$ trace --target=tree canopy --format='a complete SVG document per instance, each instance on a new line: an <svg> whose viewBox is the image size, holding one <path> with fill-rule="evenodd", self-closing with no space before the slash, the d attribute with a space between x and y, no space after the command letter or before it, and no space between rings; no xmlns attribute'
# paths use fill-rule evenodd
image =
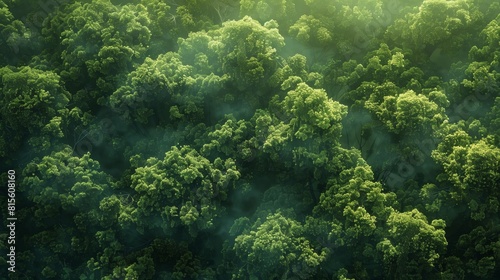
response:
<svg viewBox="0 0 500 280"><path fill-rule="evenodd" d="M9 272L10 279L441 279L500 279L500 45L500 3L486 0L335 0L92 0L70 1L0 0L0 178L8 187L15 171L17 193L1 192L1 207L16 209L16 245L2 230L0 249L10 252L15 244L16 272ZM1 211L5 227L10 223L8 211ZM1 254L0 261L7 263L9 255Z"/></svg>

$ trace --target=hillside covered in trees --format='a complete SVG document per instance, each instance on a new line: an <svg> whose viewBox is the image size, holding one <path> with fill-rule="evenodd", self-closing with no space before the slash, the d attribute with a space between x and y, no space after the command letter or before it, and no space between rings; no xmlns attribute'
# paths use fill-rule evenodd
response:
<svg viewBox="0 0 500 280"><path fill-rule="evenodd" d="M16 273L8 272L10 279L321 279L500 279L500 2L487 0L129 0L0 0L0 172L5 190L9 170L16 171ZM1 229L0 262L8 262L8 233ZM7 228L7 192L1 191L2 227Z"/></svg>

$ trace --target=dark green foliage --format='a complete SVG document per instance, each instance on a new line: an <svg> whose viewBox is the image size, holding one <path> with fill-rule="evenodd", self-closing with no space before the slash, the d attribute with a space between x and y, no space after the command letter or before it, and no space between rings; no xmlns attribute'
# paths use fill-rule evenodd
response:
<svg viewBox="0 0 500 280"><path fill-rule="evenodd" d="M16 273L10 273L10 279L457 279L500 279L500 44L500 3L484 0L334 0L93 0L71 1L0 0L0 177L5 183L8 169L16 170L16 232ZM0 205L7 209L9 195L1 194ZM0 261L7 263L7 254L1 254ZM2 252L10 248L2 241ZM2 210L4 225L8 214Z"/></svg>

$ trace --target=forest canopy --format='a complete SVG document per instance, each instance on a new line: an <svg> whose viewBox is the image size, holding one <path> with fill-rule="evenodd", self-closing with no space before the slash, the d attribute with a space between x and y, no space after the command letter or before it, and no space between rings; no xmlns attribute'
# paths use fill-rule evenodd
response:
<svg viewBox="0 0 500 280"><path fill-rule="evenodd" d="M500 2L484 0L332 0L81 0L0 0L0 176L5 183L12 169L16 174L16 272L9 272L10 279L385 279L500 279ZM0 262L8 263L9 233L2 231ZM2 218L7 229L8 193L1 192Z"/></svg>

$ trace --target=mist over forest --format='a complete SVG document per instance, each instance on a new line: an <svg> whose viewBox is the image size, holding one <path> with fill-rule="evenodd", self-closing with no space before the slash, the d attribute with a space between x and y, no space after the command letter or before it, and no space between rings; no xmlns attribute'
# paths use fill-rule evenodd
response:
<svg viewBox="0 0 500 280"><path fill-rule="evenodd" d="M500 2L485 0L215 0L0 0L0 178L5 190L0 193L2 220L0 261L10 267L14 250L15 269L0 272L2 279L247 279L406 279L500 279ZM13 229L7 227L15 215L15 244L11 244Z"/></svg>

